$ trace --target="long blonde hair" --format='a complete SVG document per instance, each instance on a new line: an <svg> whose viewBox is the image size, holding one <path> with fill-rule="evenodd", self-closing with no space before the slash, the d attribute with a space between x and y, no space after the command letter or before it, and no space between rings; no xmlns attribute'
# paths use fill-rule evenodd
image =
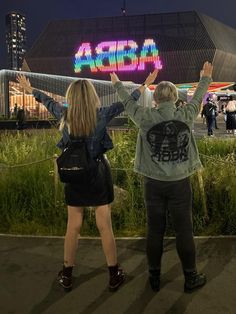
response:
<svg viewBox="0 0 236 314"><path fill-rule="evenodd" d="M234 101L229 101L225 109L227 110L225 111L232 112L236 111L236 101L232 100Z"/></svg>
<svg viewBox="0 0 236 314"><path fill-rule="evenodd" d="M97 120L97 109L100 105L100 101L95 89L93 85L90 81L86 80L77 80L69 85L66 94L66 101L68 105L67 113L62 119L60 126L60 130L62 130L66 124L68 128L69 133L74 137L85 136L89 136L94 130L96 126Z"/></svg>

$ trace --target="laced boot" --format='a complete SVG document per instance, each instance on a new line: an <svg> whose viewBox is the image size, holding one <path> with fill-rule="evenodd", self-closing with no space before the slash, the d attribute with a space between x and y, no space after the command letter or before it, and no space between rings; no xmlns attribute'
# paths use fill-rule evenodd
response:
<svg viewBox="0 0 236 314"><path fill-rule="evenodd" d="M117 264L117 265L108 267L110 276L109 283L109 289L111 292L115 292L119 287L125 280L125 273L121 267Z"/></svg>
<svg viewBox="0 0 236 314"><path fill-rule="evenodd" d="M184 272L185 279L184 290L185 292L190 293L195 290L205 285L207 280L206 277L207 276L203 273L199 273L196 271L192 271L194 272Z"/></svg>
<svg viewBox="0 0 236 314"><path fill-rule="evenodd" d="M65 267L63 264L63 268L58 274L58 282L64 289L67 292L71 291L72 287L72 274L73 266Z"/></svg>

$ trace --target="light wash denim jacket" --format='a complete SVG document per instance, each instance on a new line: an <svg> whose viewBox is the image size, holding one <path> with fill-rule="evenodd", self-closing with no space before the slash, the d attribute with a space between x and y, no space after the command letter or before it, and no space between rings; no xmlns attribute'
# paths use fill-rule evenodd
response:
<svg viewBox="0 0 236 314"><path fill-rule="evenodd" d="M107 132L106 128L108 124L113 118L117 116L124 111L124 105L120 102L116 102L109 106L99 108L97 116L97 124L96 128L94 132L91 136L86 138L87 147L92 157L95 158L100 155L113 148L113 144L111 139ZM53 116L59 121L60 121L67 108L61 104L57 102L46 94L36 89L34 89L32 93L37 101L42 103ZM69 134L67 127L62 130L62 137L57 146L62 150L66 147L70 139ZM140 96L139 90L135 90L132 94L133 99L138 100Z"/></svg>
<svg viewBox="0 0 236 314"><path fill-rule="evenodd" d="M210 77L202 77L190 102L180 108L176 109L175 104L171 102L160 103L157 108L146 108L139 105L134 97L128 93L126 89L121 82L117 82L114 86L117 92L119 97L124 104L125 110L139 128L139 132L136 147L136 152L134 170L143 175L157 180L166 181L175 181L183 179L189 176L202 166L199 157L198 149L192 131L193 127L193 123L199 113L201 103L211 81Z"/></svg>

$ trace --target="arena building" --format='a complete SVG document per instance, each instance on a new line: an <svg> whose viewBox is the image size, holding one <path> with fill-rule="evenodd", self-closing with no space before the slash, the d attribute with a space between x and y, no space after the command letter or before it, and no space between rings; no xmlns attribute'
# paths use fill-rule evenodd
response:
<svg viewBox="0 0 236 314"><path fill-rule="evenodd" d="M186 12L108 17L71 20L58 20L50 22L27 54L24 65L23 70L35 72L66 76L84 77L101 80L110 80L109 72L116 71L121 79L138 83L142 83L148 74L156 67L160 69L159 80L169 80L175 83L197 82L199 78L199 72L204 61L214 62L214 81L236 81L236 72L232 64L236 64L236 30L210 17L197 12Z"/></svg>
<svg viewBox="0 0 236 314"><path fill-rule="evenodd" d="M236 71L232 65L236 63L236 30L196 11L186 12L95 18L51 21L36 41L25 57L22 69L29 77L34 87L43 90L59 101L64 101L65 92L70 82L78 78L87 78L92 80L98 93L102 100L102 104L106 105L118 100L110 83L110 72L116 71L121 80L131 82L130 86L131 90L144 81L148 74L155 68L160 69L157 81L164 80L170 80L176 84L181 93L182 98L190 97L194 91L199 78L200 69L206 60L214 63L213 81L208 92L216 92L228 96L233 93L236 79ZM0 115L14 118L14 106L23 107L27 113L29 118L48 119L48 113L42 105L36 102L33 96L22 91L16 80L17 71L1 70L0 75ZM143 102L147 101L149 95L145 95Z"/></svg>

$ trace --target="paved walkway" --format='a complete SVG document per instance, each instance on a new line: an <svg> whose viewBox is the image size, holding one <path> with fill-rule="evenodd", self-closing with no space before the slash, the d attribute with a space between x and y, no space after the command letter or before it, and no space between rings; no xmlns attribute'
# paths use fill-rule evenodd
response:
<svg viewBox="0 0 236 314"><path fill-rule="evenodd" d="M225 123L223 114L220 114L217 118L217 123L218 129L214 129L213 127L213 131L214 137L212 138L217 137L232 138L236 138L236 134L235 136L232 134L227 134L226 131L226 125ZM194 128L195 136L196 138L200 138L204 136L207 136L207 129L206 122L204 125L203 120L199 115L198 117L194 123Z"/></svg>
<svg viewBox="0 0 236 314"><path fill-rule="evenodd" d="M66 293L56 284L55 277L62 261L63 243L63 238L35 238L0 236L0 314L88 314L92 313L99 314L171 314L181 314L185 313L192 314L236 314L236 299L235 295L236 283L236 237L228 238L214 238L196 239L198 257L198 269L207 273L208 281L206 286L190 295L183 292L183 278L180 265L175 250L174 240L166 239L163 262L161 290L157 293L152 292L147 281L147 277L144 239L117 240L118 258L128 275L127 281L116 293L109 292L107 288L108 275L99 239L81 239L77 257L78 264L75 269L74 289L70 293Z"/></svg>

